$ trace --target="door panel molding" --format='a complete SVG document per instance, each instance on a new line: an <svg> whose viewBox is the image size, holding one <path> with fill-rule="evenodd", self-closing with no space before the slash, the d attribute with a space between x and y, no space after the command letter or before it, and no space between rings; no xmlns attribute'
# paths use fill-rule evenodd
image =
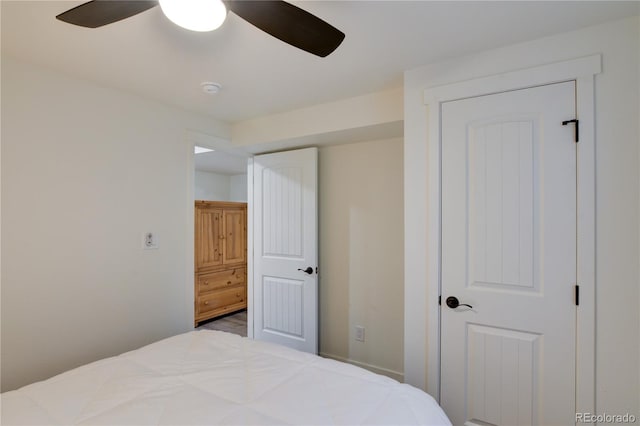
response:
<svg viewBox="0 0 640 426"><path fill-rule="evenodd" d="M440 311L437 306L440 293L441 199L441 147L441 107L443 102L574 80L576 84L576 109L580 124L580 141L577 148L577 208L578 212L577 231L577 280L580 287L580 305L577 311L576 412L596 412L595 389L595 151L595 124L594 77L602 71L601 54L585 57L426 89L423 93L423 102L426 108L427 147L427 221L426 268L425 276L427 291L426 299L410 297L411 292L405 291L405 309L412 312L428 312L424 335L412 335L411 347L406 347L409 340L405 337L405 371L423 371L426 365L426 390L438 400L440 391ZM425 358L409 352L412 348L421 344L415 340L422 340L426 349ZM413 231L405 228L405 236ZM405 270L405 275L417 273Z"/></svg>

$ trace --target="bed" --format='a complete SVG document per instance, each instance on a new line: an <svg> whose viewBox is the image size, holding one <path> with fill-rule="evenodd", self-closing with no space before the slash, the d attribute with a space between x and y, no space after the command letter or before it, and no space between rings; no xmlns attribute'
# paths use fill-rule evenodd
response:
<svg viewBox="0 0 640 426"><path fill-rule="evenodd" d="M108 358L72 370L46 380L1 395L1 424L6 425L172 425L219 424L260 425L264 424L327 425L394 424L450 425L449 420L431 396L413 387L350 365L276 345L244 338L225 332L203 330L177 335L116 357Z"/></svg>

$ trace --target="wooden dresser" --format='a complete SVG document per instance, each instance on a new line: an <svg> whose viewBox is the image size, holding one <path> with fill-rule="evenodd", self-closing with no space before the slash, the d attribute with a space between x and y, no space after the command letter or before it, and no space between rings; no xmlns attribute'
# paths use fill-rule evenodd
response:
<svg viewBox="0 0 640 426"><path fill-rule="evenodd" d="M246 308L247 302L247 204L234 202L195 201L195 325L205 320Z"/></svg>

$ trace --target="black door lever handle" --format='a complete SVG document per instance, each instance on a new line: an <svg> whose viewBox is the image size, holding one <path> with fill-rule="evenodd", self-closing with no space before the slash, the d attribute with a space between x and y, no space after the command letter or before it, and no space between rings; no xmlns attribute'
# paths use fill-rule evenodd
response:
<svg viewBox="0 0 640 426"><path fill-rule="evenodd" d="M456 296L451 296L446 299L446 304L449 308L454 309L460 306L464 306L468 307L472 309L473 308L471 305L467 304L459 303L459 301Z"/></svg>
<svg viewBox="0 0 640 426"><path fill-rule="evenodd" d="M309 266L309 267L305 268L307 269L302 269L298 268L298 271L302 271L310 275L313 273L313 268Z"/></svg>

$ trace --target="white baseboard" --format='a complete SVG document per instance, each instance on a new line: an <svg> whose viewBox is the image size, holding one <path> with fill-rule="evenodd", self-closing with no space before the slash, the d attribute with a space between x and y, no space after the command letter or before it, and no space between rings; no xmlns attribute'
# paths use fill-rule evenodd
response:
<svg viewBox="0 0 640 426"><path fill-rule="evenodd" d="M395 371L365 363L353 360L339 356L331 354L320 352L319 355L323 357L350 364L357 366L377 374L383 375L389 377L398 381L402 383L404 382L404 374L401 372Z"/></svg>

